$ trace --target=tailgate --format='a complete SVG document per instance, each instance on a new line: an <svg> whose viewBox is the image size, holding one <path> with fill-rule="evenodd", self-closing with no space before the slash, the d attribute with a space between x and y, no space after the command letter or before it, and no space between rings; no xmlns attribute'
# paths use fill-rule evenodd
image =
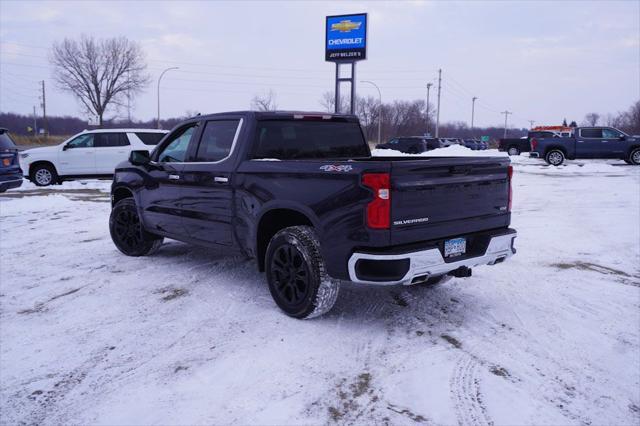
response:
<svg viewBox="0 0 640 426"><path fill-rule="evenodd" d="M509 159L501 157L444 157L423 159L416 161L393 161L391 169L391 244L395 245L461 235L496 228L509 226L510 216L508 209L509 186L508 173Z"/></svg>

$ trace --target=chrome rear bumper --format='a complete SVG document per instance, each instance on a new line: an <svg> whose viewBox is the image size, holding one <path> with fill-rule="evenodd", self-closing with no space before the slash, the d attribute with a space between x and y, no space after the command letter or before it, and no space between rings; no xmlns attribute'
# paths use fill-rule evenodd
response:
<svg viewBox="0 0 640 426"><path fill-rule="evenodd" d="M482 265L492 265L502 262L516 253L512 243L517 236L517 232L492 237L483 255L446 263L439 249L435 248L399 254L387 254L353 253L348 262L348 268L350 280L355 283L379 285L394 285L398 284L409 285L426 280L428 277L446 274L462 267L470 268ZM405 275L399 280L381 281L373 281L359 278L355 268L359 260L388 261L392 260L409 261L409 268Z"/></svg>

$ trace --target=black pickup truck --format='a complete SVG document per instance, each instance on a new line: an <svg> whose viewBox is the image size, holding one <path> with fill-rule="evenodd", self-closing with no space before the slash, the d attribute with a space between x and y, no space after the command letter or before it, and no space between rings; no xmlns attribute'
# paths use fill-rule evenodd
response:
<svg viewBox="0 0 640 426"><path fill-rule="evenodd" d="M365 285L416 284L431 285L449 276L471 276L471 267L500 263L514 254L515 230L510 229L511 181L512 170L508 157L372 157L356 116L285 112L234 112L195 117L179 124L152 151L133 151L128 161L117 165L112 186L111 236L118 249L128 256L149 255L160 247L163 237L237 253L256 259L259 271L266 271L270 292L278 306L291 317L308 318L326 313L336 301L340 280Z"/></svg>
<svg viewBox="0 0 640 426"><path fill-rule="evenodd" d="M500 139L498 145L498 150L506 152L511 156L519 155L523 152L531 152L530 140L534 138L558 138L561 136L557 133L552 131L529 131L527 137L517 138L512 138Z"/></svg>

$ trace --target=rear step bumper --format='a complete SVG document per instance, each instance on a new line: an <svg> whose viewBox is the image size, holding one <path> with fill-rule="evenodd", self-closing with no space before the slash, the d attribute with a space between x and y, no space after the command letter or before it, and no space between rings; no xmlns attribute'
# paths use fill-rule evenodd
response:
<svg viewBox="0 0 640 426"><path fill-rule="evenodd" d="M349 258L348 267L350 280L355 283L379 285L394 285L398 284L409 285L424 281L430 277L447 274L456 271L460 271L480 265L492 265L500 263L513 255L516 251L513 245L514 240L517 236L516 231L510 230L511 232L491 237L490 241L484 254L454 262L445 262L439 249L435 248L398 254L387 254L355 253Z"/></svg>

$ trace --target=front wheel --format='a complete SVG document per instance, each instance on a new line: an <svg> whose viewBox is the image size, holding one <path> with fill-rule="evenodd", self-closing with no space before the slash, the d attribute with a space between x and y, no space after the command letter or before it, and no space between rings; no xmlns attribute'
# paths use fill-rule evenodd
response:
<svg viewBox="0 0 640 426"><path fill-rule="evenodd" d="M266 273L270 292L277 305L289 316L300 319L317 317L329 311L336 302L339 290L339 281L331 278L326 272L325 264L320 252L320 246L316 233L312 227L306 226L294 226L283 229L275 234L270 241L265 256Z"/></svg>
<svg viewBox="0 0 640 426"><path fill-rule="evenodd" d="M640 165L640 148L635 148L637 149L632 150L630 154L627 162L630 164L635 165Z"/></svg>
<svg viewBox="0 0 640 426"><path fill-rule="evenodd" d="M516 147L510 147L508 150L508 155L512 156L516 156L520 155L520 150Z"/></svg>
<svg viewBox="0 0 640 426"><path fill-rule="evenodd" d="M135 202L132 198L125 198L116 203L111 212L109 223L110 232L112 240L118 249L127 256L143 256L151 254L158 250L162 244L164 238L148 233L142 226L138 213Z"/></svg>
<svg viewBox="0 0 640 426"><path fill-rule="evenodd" d="M47 186L52 185L57 182L58 178L55 168L49 164L41 164L35 166L31 172L31 180L38 186Z"/></svg>
<svg viewBox="0 0 640 426"><path fill-rule="evenodd" d="M564 154L561 150L555 149L550 151L549 151L546 155L545 159L548 164L555 166L559 166L564 163L565 159L565 155Z"/></svg>

